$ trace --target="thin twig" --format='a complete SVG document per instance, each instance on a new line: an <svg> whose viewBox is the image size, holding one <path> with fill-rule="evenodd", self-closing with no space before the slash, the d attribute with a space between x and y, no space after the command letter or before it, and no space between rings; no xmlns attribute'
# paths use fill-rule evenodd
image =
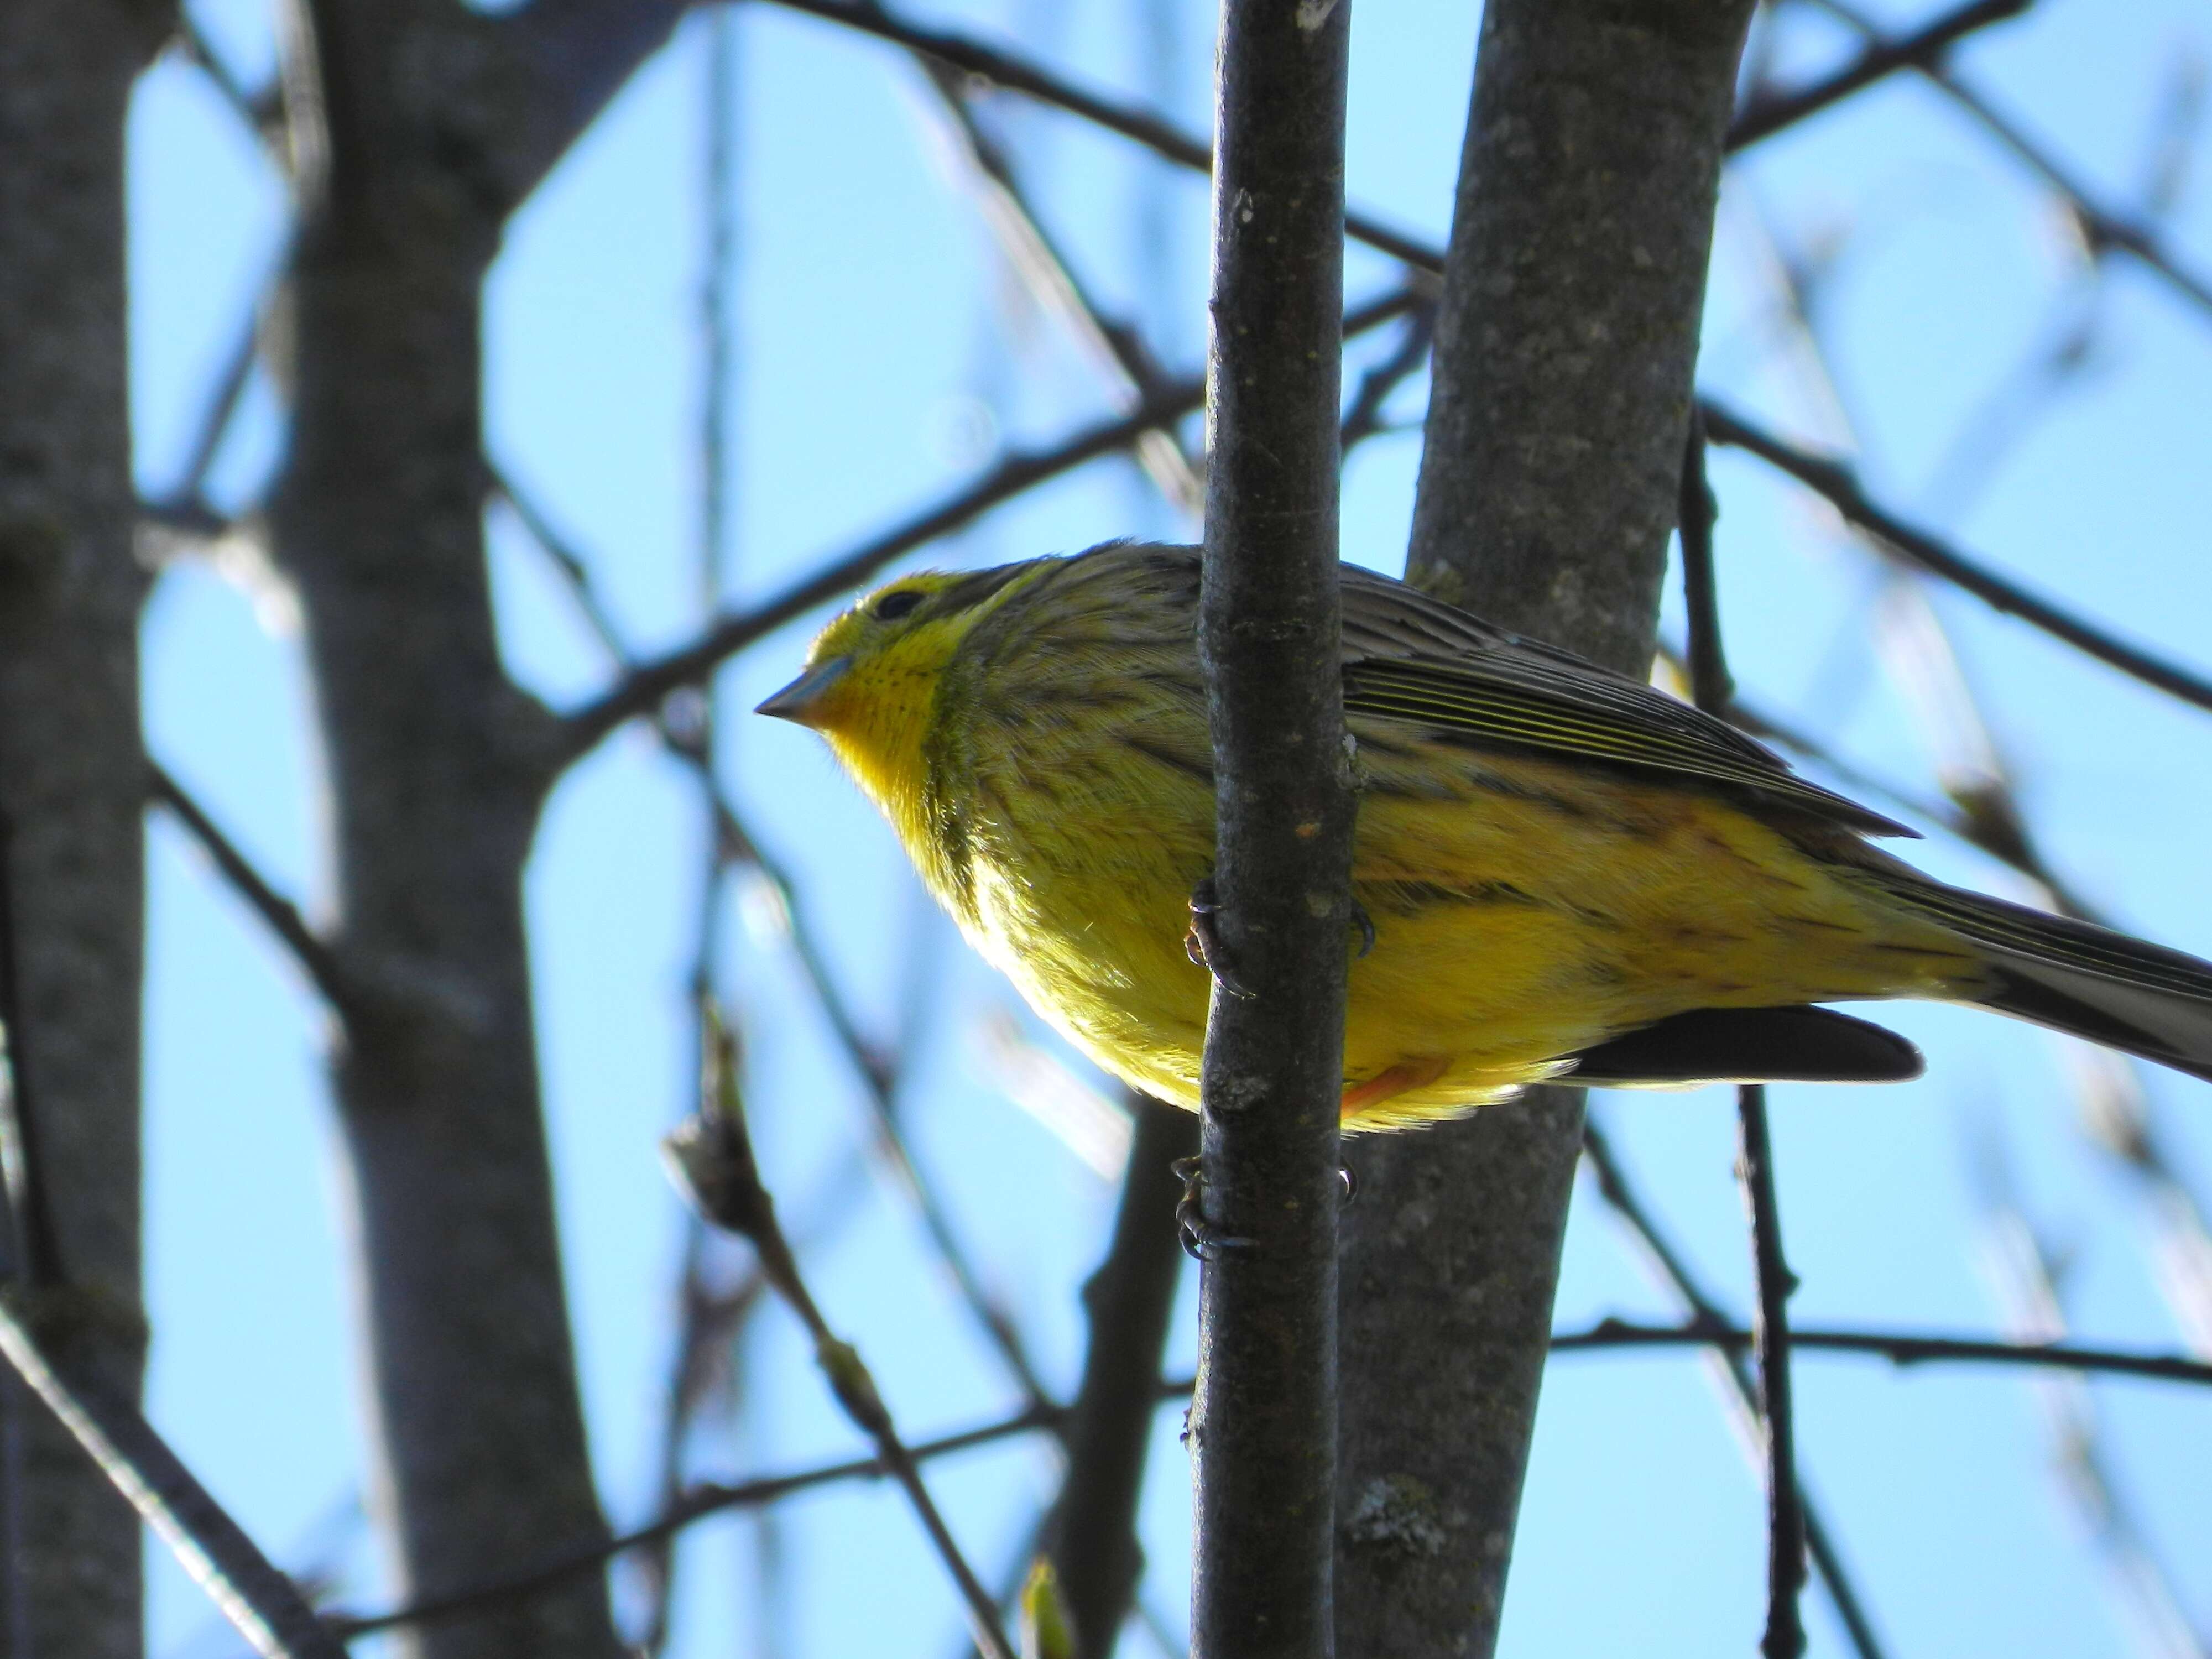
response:
<svg viewBox="0 0 2212 1659"><path fill-rule="evenodd" d="M326 1613L325 1622L348 1641L396 1628L489 1613L520 1599L556 1589L630 1551L663 1542L697 1522L734 1510L762 1508L802 1492L854 1480L877 1480L892 1472L890 1465L880 1455L843 1461L735 1484L702 1483L693 1486L647 1524L617 1536L596 1538L549 1554L507 1577L373 1614ZM911 1445L908 1454L918 1462L1054 1428L1065 1414L1057 1411L1025 1410L986 1425Z"/></svg>
<svg viewBox="0 0 2212 1659"><path fill-rule="evenodd" d="M1939 61L1911 65L1963 108L2066 202L2093 251L2118 249L2131 255L2198 308L2212 315L2212 278L2184 265L2153 230L2106 205L2084 183L1978 91ZM1814 0L1869 39L1880 40L1880 31L1869 17L1844 0Z"/></svg>
<svg viewBox="0 0 2212 1659"><path fill-rule="evenodd" d="M1797 1659L1806 1647L1799 1601L1805 1577L1805 1518L1796 1468L1787 1299L1797 1286L1783 1253L1778 1197L1763 1085L1742 1085L1737 1090L1741 1150L1738 1171L1750 1216L1758 1297L1754 1333L1767 1455L1769 1561L1769 1614L1760 1648L1766 1659Z"/></svg>
<svg viewBox="0 0 2212 1659"><path fill-rule="evenodd" d="M163 767L149 759L147 763L149 795L173 815L202 848L226 881L279 939L334 1012L346 1013L355 991L332 946L309 927L295 904L276 891L229 838Z"/></svg>
<svg viewBox="0 0 2212 1659"><path fill-rule="evenodd" d="M959 33L934 29L896 15L880 5L848 3L846 0L775 0L777 4L896 43L939 59L958 70L1058 108L1131 140L1175 163L1200 173L1212 172L1212 148L1204 141L1164 119L1082 89L1035 64ZM1349 210L1344 218L1346 234L1417 269L1435 272L1442 263L1435 251L1369 215Z"/></svg>
<svg viewBox="0 0 2212 1659"><path fill-rule="evenodd" d="M1202 173L1211 173L1213 155L1206 141L1158 117L1078 87L1036 63L958 33L937 29L901 16L879 4L843 0L774 0L776 4L908 47L965 74L1056 108L1136 143L1177 165ZM1927 34L1947 31L1940 40L1877 44L1836 78L1784 99L1792 106L1770 120L1757 106L1746 115L1762 125L1740 139L1732 132L1730 148L1757 142L1802 120L1875 79L1941 57L1942 46L2024 6L2026 0L1984 0L1933 25ZM1359 210L1347 209L1345 234L1431 276L1441 272L1439 251ZM1850 85L1838 84L1850 75L1859 77Z"/></svg>
<svg viewBox="0 0 2212 1659"><path fill-rule="evenodd" d="M2212 1364L2184 1355L2146 1353L2049 1340L2011 1340L1878 1331L1793 1328L1789 1335L1792 1349L1865 1355L1885 1359L1899 1367L1948 1363L1988 1364L2212 1387ZM1694 1317L1681 1324L1657 1325L1607 1316L1583 1331L1555 1334L1551 1345L1554 1354L1645 1347L1705 1346L1729 1352L1748 1352L1758 1342L1757 1332L1726 1322Z"/></svg>
<svg viewBox="0 0 2212 1659"><path fill-rule="evenodd" d="M1928 708L1937 742L1950 753L1939 757L1939 774L1954 810L1933 814L1966 840L2021 872L2063 914L2112 926L2077 890L2058 876L2039 848L1969 676L1917 580L1900 572L1886 583L1881 632L1889 664L1905 691ZM2170 1158L2151 1122L2140 1063L2105 1050L2080 1048L2070 1051L2077 1123L2100 1149L2136 1179L2155 1238L2154 1252L2160 1288L2199 1355L2212 1354L2212 1232L2205 1224L2205 1206ZM1781 296L1808 362L1849 434L1849 415L1804 284L1792 279L1796 265L1779 258ZM2170 210L2175 175L2170 149L2190 123L2191 94L2182 93L2147 174L2146 208L2155 216ZM2073 325L2069 342L2045 353L2039 379L2049 396L2084 362L2091 320L2086 316ZM2094 297L2111 270L2094 249L2075 291ZM2022 402L2016 394L2006 406L2014 432L2018 429ZM1735 717L1750 730L1759 725L1740 710ZM1778 239L1759 216L1770 241Z"/></svg>
<svg viewBox="0 0 2212 1659"><path fill-rule="evenodd" d="M960 1593L977 1644L988 1659L1016 1659L999 1624L996 1607L957 1546L923 1482L913 1454L900 1438L875 1382L855 1348L835 1335L805 1285L756 1163L736 1079L733 1048L719 1024L713 1031L700 1112L665 1139L670 1167L701 1213L716 1224L750 1241L763 1274L806 1328L833 1395L854 1423L874 1442L878 1456L902 1486Z"/></svg>
<svg viewBox="0 0 2212 1659"><path fill-rule="evenodd" d="M707 21L702 125L705 152L700 180L705 248L694 314L704 369L697 415L698 539L694 560L701 615L712 617L724 606L730 523L728 478L735 454L731 429L735 350L731 312L736 300L735 112L738 19L727 6L716 8ZM684 1449L702 1417L716 1407L735 1422L744 1327L765 1302L757 1274L730 1288L712 1284L706 1268L718 1242L704 1224L692 1218L678 1276L678 1334L672 1356L660 1448L662 1501L672 1501L682 1492ZM692 1075L697 1077L710 1040L707 1013L718 981L722 900L736 849L719 830L714 761L719 723L715 684L710 681L697 702L699 719L679 730L665 715L656 726L664 742L695 760L710 825L702 842L690 998L696 1047ZM665 1546L639 1559L645 1605L634 1645L644 1656L661 1654L671 1635L677 1555ZM608 649L620 659L626 654L580 559L552 548L539 520L508 489L504 492L541 547L556 559Z"/></svg>
<svg viewBox="0 0 2212 1659"><path fill-rule="evenodd" d="M282 87L274 80L257 91L247 88L201 30L188 8L178 8L176 46L185 59L208 76L236 117L267 144L282 131Z"/></svg>
<svg viewBox="0 0 2212 1659"><path fill-rule="evenodd" d="M556 1589L634 1549L661 1542L698 1522L730 1511L763 1507L803 1492L848 1482L881 1479L890 1469L882 1458L864 1456L731 1484L702 1482L689 1488L651 1522L616 1536L602 1536L548 1554L510 1576L374 1614L325 1613L325 1623L347 1641L395 1628L489 1612L514 1600ZM1877 1357L1900 1367L1958 1363L2084 1373L2212 1387L2212 1364L2177 1355L2157 1355L2056 1342L2016 1342L1940 1335L1820 1328L1793 1330L1793 1343L1802 1349ZM1552 1339L1551 1352L1559 1355L1641 1349L1692 1348L1747 1354L1756 1340L1753 1332L1716 1316L1660 1326L1608 1317L1583 1330L1559 1333ZM1020 1411L982 1425L912 1444L908 1452L920 1462L1060 1427L1069 1413L1055 1409ZM1194 1380L1187 1376L1163 1379L1154 1389L1157 1406L1188 1400Z"/></svg>
<svg viewBox="0 0 2212 1659"><path fill-rule="evenodd" d="M1784 1258L1764 1085L1742 1084L1737 1091L1740 1138L1739 1176L1750 1221L1758 1297L1756 1329L1759 1413L1765 1449L1768 1507L1768 1615L1760 1648L1766 1659L1798 1659L1806 1644L1799 1603L1806 1575L1806 1522L1796 1466L1787 1300L1797 1285ZM1705 422L1693 406L1686 439L1680 488L1679 527L1687 606L1693 698L1698 708L1725 719L1732 692L1720 631L1712 541L1716 507L1706 477Z"/></svg>
<svg viewBox="0 0 2212 1659"><path fill-rule="evenodd" d="M1850 520L1891 542L1900 554L2008 613L2015 614L2118 669L2198 706L2212 710L2212 680L2121 641L1896 519L1864 497L1843 468L1804 453L1707 402L1706 414L1713 441L1744 447L1826 496ZM1211 171L1208 147L1166 125L1079 90L1035 65L963 37L908 23L878 6L858 8L837 0L774 0L780 4L908 46L1121 133L1184 166ZM1972 109L2069 199L2096 236L2142 258L2211 311L2212 286L2175 265L2151 234L2094 204L2068 174L1945 71L1929 67L1923 56L1901 58L1896 66L1920 69ZM1437 249L1347 213L1346 233L1427 274L1441 272L1443 255ZM1836 0L1820 1L1873 38L1872 25ZM585 725L572 729L593 743L601 733ZM614 722L642 710L629 708Z"/></svg>
<svg viewBox="0 0 2212 1659"><path fill-rule="evenodd" d="M1109 379L1126 407L1141 404L1164 389L1167 379L1130 326L1110 321L1026 196L1011 160L979 121L968 92L972 77L927 53L915 53L937 95L945 124L969 167L973 188L1006 258L1035 301L1059 318ZM1163 425L1140 436L1134 446L1138 459L1167 501L1194 519L1203 508L1203 484L1171 425Z"/></svg>
<svg viewBox="0 0 2212 1659"><path fill-rule="evenodd" d="M2101 1436L2094 1400L2080 1376L2043 1379L2036 1391L2045 1418L2051 1459L2063 1497L2084 1528L2118 1596L2133 1614L2146 1648L2163 1659L2205 1659L2209 1646L2191 1625L2168 1570L2154 1549L2142 1519L2113 1479L2112 1463ZM2033 1341L2053 1341L2066 1329L2057 1254L2021 1206L2001 1143L1991 1138L1979 1144L1972 1168L1986 1231L1988 1259L2013 1330Z"/></svg>
<svg viewBox="0 0 2212 1659"><path fill-rule="evenodd" d="M1690 1316L1689 1327L1714 1332L1733 1328L1640 1197L1604 1135L1594 1123L1585 1127L1584 1159L1605 1201L1627 1227ZM1801 1492L1807 1544L1815 1567L1856 1652L1863 1659L1881 1659L1885 1650L1817 1504ZM1754 1425L1759 1397L1757 1382L1744 1355L1752 1338L1745 1332L1741 1346L1715 1346L1731 1397L1747 1429Z"/></svg>
<svg viewBox="0 0 2212 1659"><path fill-rule="evenodd" d="M2014 615L2113 668L2200 708L2212 710L2212 681L2156 653L2130 645L2003 576L1936 536L1911 525L1869 500L1844 465L1799 449L1707 398L1702 405L1708 436L1712 442L1742 447L1826 499L1846 521L1881 539L1900 557L1975 595L2002 613Z"/></svg>
<svg viewBox="0 0 2212 1659"><path fill-rule="evenodd" d="M0 807L0 1057L5 1063L4 1087L0 1087L0 1102L6 1109L0 1129L5 1137L4 1176L12 1236L7 1241L12 1279L35 1293L63 1284L65 1270L44 1179L40 1120L22 1005L20 949L15 930L14 820Z"/></svg>
<svg viewBox="0 0 2212 1659"><path fill-rule="evenodd" d="M985 1286L933 1187L923 1177L898 1117L898 1070L866 1036L828 963L796 884L781 863L763 849L720 784L701 744L677 732L664 718L653 726L667 750L693 771L712 816L714 847L753 866L776 896L786 933L810 988L868 1097L877 1156L911 1201L949 1278L1031 1405L1044 1404L1049 1396L1010 1317ZM627 671L635 662L591 580L588 564L495 467L491 476L540 549L553 560L611 658Z"/></svg>
<svg viewBox="0 0 2212 1659"><path fill-rule="evenodd" d="M1689 422L1680 484L1678 524L1688 625L1687 664L1692 701L1701 708L1725 718L1731 714L1735 690L1725 659L1719 622L1717 588L1713 554L1713 530L1717 509L1707 477L1705 462L1706 440L1702 416L1693 405Z"/></svg>
<svg viewBox="0 0 2212 1659"><path fill-rule="evenodd" d="M979 478L902 524L832 560L757 606L718 623L691 644L641 664L603 695L568 715L562 760L571 764L627 720L650 713L672 691L703 679L725 660L795 617L845 592L899 556L945 535L1038 484L1130 445L1145 432L1201 407L1206 392L1202 380L1181 380L1130 415L1091 427L1048 450L1009 456ZM1413 291L1401 289L1346 313L1343 325L1347 338L1382 325L1416 304Z"/></svg>
<svg viewBox="0 0 2212 1659"><path fill-rule="evenodd" d="M1346 453L1386 429L1382 410L1399 386L1425 366L1433 339L1437 312L1432 303L1417 306L1407 316L1397 346L1389 356L1364 372L1340 427L1340 450Z"/></svg>
<svg viewBox="0 0 2212 1659"><path fill-rule="evenodd" d="M1726 143L1730 152L1747 147L1838 103L1899 70L1940 65L1949 48L1967 35L1995 23L2017 17L2027 11L2032 0L1974 0L1940 16L1913 34L1893 40L1873 39L1850 65L1816 83L1796 92L1756 96L1745 106L1729 129Z"/></svg>

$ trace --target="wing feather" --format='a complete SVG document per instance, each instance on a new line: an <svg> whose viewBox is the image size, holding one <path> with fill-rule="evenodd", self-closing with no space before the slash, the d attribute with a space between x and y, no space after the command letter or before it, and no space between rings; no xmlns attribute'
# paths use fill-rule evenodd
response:
<svg viewBox="0 0 2212 1659"><path fill-rule="evenodd" d="M1548 646L1519 637L1376 573L1346 565L1342 586L1346 711L1419 725L1447 740L1569 757L1742 789L1864 833L1911 836L1917 832L1795 775L1779 757L1736 729L1653 688Z"/></svg>
<svg viewBox="0 0 2212 1659"><path fill-rule="evenodd" d="M1508 632L1387 576L1347 564L1341 568L1344 681L1346 713L1407 723L1447 742L1567 757L1737 792L1866 834L1913 836L1917 832L1795 775L1776 754L1730 726L1650 686L1557 648ZM1197 664L1182 642L1195 626L1200 558L1197 548L1119 542L1051 562L976 630L975 650L996 659L995 672L1031 675L1074 647L1107 640L1170 653L1154 669L1189 674L1195 695Z"/></svg>

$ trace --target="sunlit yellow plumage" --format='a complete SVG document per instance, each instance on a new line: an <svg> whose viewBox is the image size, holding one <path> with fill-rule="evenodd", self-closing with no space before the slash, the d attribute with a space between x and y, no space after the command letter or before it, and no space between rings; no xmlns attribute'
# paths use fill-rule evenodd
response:
<svg viewBox="0 0 2212 1659"><path fill-rule="evenodd" d="M1972 1002L2086 1034L2203 1077L2212 1066L2212 966L2114 934L1938 885L1867 843L1863 835L1907 832L1793 775L1757 744L1651 689L1498 631L1382 577L1345 569L1345 697L1359 795L1352 896L1374 928L1371 950L1351 934L1345 1069L1346 1127L1382 1127L1463 1110L1541 1079L1670 1082L1738 1076L1905 1076L1917 1062L1902 1042L1822 1014L1744 1017L1729 1024L1700 1011L1787 1009L1844 1000L1924 996ZM1212 865L1212 768L1194 644L1198 558L1192 550L1116 544L1074 558L902 579L878 592L823 630L800 678L762 708L816 726L894 827L926 881L974 943L1056 1027L1109 1069L1166 1099L1194 1107L1210 984L1185 951L1188 897Z"/></svg>

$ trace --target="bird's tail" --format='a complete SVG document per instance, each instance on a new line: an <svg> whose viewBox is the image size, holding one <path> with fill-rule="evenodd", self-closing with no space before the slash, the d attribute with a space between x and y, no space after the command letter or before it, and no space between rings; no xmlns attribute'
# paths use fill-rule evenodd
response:
<svg viewBox="0 0 2212 1659"><path fill-rule="evenodd" d="M1959 990L1959 1000L2040 1024L2212 1082L2212 963L2105 928L1943 885L1903 872L1878 878L1887 895L1913 911L1942 924L1978 948L1984 972Z"/></svg>

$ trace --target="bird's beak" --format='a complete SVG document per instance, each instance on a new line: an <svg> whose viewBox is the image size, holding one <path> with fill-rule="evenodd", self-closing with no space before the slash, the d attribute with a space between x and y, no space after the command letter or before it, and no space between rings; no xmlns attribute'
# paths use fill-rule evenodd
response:
<svg viewBox="0 0 2212 1659"><path fill-rule="evenodd" d="M820 706L823 697L841 680L852 664L850 656L837 656L814 665L788 684L757 706L756 713L817 727L822 724Z"/></svg>

